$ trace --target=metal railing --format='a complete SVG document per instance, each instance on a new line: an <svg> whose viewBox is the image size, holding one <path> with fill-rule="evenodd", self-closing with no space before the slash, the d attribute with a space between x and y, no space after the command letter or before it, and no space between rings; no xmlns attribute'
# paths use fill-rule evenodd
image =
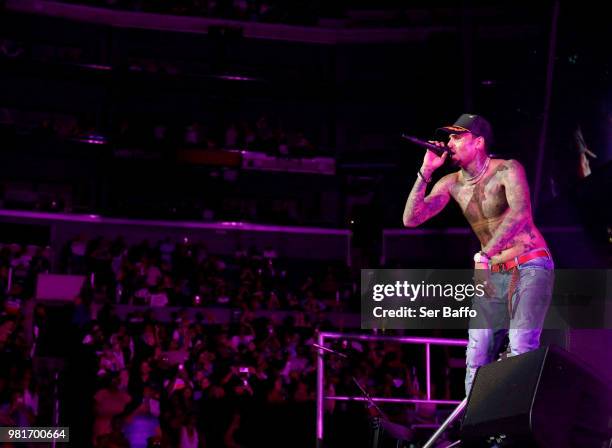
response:
<svg viewBox="0 0 612 448"><path fill-rule="evenodd" d="M333 332L320 332L318 336L317 345L325 347L325 340L342 339L349 339L365 341L380 341L397 342L405 344L416 344L423 345L425 349L426 387L426 399L413 399L372 397L371 400L375 402L398 403L405 403L409 404L422 403L453 405L460 404L461 400L436 400L431 398L431 345L452 346L467 346L468 341L463 339L452 339L429 337L383 336L360 334L349 334ZM324 396L324 357L320 352L317 361L316 429L316 441L317 447L323 447L324 425L324 400L349 401L366 401L368 398L357 396Z"/></svg>

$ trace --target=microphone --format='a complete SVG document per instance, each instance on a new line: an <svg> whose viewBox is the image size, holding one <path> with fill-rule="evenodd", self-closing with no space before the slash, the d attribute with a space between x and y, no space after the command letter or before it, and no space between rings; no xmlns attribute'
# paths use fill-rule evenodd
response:
<svg viewBox="0 0 612 448"><path fill-rule="evenodd" d="M427 149L433 152L438 156L441 157L445 152L449 152L449 148L446 145L442 147L436 145L412 136L406 134L402 134L401 137L417 145Z"/></svg>

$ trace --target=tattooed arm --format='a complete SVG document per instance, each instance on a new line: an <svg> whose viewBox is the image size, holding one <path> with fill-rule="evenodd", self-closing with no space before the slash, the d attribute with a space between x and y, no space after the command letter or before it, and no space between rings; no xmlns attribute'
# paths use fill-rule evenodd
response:
<svg viewBox="0 0 612 448"><path fill-rule="evenodd" d="M493 234L491 238L483 248L484 252L491 257L497 254L508 246L513 239L526 225L530 224L532 219L529 189L524 169L518 161L514 160L508 160L505 164L508 169L504 171L502 178L502 184L505 188L507 201L509 206L502 221Z"/></svg>
<svg viewBox="0 0 612 448"><path fill-rule="evenodd" d="M437 214L444 208L449 201L450 197L450 186L456 177L455 172L445 176L436 183L429 195L425 198L425 193L427 185L419 175L410 193L406 203L403 215L403 222L406 227L416 227Z"/></svg>

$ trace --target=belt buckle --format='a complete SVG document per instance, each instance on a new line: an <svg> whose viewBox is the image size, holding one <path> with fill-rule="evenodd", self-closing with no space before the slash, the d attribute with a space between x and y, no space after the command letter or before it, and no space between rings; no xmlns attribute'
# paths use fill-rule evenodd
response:
<svg viewBox="0 0 612 448"><path fill-rule="evenodd" d="M506 270L505 267L505 263L499 263L495 265L496 269L492 271L497 272L504 272Z"/></svg>

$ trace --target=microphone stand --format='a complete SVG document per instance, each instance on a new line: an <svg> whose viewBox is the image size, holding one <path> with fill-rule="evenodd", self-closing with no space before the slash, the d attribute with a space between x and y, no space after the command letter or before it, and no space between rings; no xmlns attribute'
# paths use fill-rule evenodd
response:
<svg viewBox="0 0 612 448"><path fill-rule="evenodd" d="M375 409L380 417L381 417L385 420L389 420L385 413L381 410L379 406L373 401L370 395L361 385L357 379L352 375L351 374L351 378L355 384L356 384L362 395L366 400L368 402L369 406Z"/></svg>
<svg viewBox="0 0 612 448"><path fill-rule="evenodd" d="M391 421L388 417L373 400L369 394L361 385L355 377L351 376L352 379L359 389L362 395L366 400L370 407L374 408L378 414L377 416L370 417L371 423L371 448L379 448L379 441L381 434L381 429L389 433L393 438L397 440L397 447L399 447L399 441L410 441L413 436L413 432L411 429L399 424L391 422Z"/></svg>

